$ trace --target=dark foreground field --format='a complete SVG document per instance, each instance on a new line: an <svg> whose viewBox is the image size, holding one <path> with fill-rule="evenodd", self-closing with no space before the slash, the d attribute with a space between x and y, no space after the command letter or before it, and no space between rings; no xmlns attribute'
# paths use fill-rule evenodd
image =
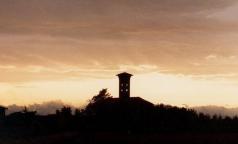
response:
<svg viewBox="0 0 238 144"><path fill-rule="evenodd" d="M238 133L222 134L221 133L217 134L200 134L196 133L190 134L186 133L160 134L153 134L149 135L143 134L134 135L130 134L110 133L96 133L98 134L86 133L66 132L64 133L47 135L47 136L28 137L24 136L1 136L0 143L3 144L101 144L99 143L108 144L162 144L166 144L170 143L174 144L178 143L185 144L234 144L238 143Z"/></svg>

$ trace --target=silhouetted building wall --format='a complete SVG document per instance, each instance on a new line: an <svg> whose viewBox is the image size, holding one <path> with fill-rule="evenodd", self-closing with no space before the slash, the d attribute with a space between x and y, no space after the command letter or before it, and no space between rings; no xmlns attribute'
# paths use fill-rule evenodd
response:
<svg viewBox="0 0 238 144"><path fill-rule="evenodd" d="M130 80L131 76L132 76L134 75L125 72L123 73L121 73L117 75L119 78L119 98L122 100L131 98L130 97Z"/></svg>
<svg viewBox="0 0 238 144"><path fill-rule="evenodd" d="M6 114L6 110L7 108L0 106L0 118L1 120L5 118Z"/></svg>

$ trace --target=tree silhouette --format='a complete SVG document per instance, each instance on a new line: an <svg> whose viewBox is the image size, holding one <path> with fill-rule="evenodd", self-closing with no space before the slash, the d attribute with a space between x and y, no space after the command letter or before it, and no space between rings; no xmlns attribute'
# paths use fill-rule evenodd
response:
<svg viewBox="0 0 238 144"><path fill-rule="evenodd" d="M106 100L112 98L111 94L108 91L108 89L102 89L97 95L93 96L93 97L89 102L89 103L86 107L84 113L85 111L86 115L94 115L96 111L97 111L101 108L97 107Z"/></svg>
<svg viewBox="0 0 238 144"><path fill-rule="evenodd" d="M91 99L90 102L91 104L96 103L100 101L104 100L108 98L111 98L112 97L110 93L109 94L108 89L103 89L98 93L100 94L98 94Z"/></svg>
<svg viewBox="0 0 238 144"><path fill-rule="evenodd" d="M58 109L56 112L57 113L62 116L67 117L72 116L72 111L70 107L63 106L65 107L61 108L60 112Z"/></svg>
<svg viewBox="0 0 238 144"><path fill-rule="evenodd" d="M81 116L82 112L82 110L80 109L75 109L74 114L74 115L78 117Z"/></svg>

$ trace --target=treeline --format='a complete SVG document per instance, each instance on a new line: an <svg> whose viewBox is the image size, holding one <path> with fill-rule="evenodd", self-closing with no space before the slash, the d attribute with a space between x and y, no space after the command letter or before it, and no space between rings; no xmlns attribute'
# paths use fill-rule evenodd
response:
<svg viewBox="0 0 238 144"><path fill-rule="evenodd" d="M56 111L56 114L54 114L43 116L37 115L37 113L24 110L25 111L14 113L6 117L4 124L5 127L25 127L35 132L41 132L48 133L46 132L65 131L87 131L91 132L95 131L113 131L133 133L142 132L150 133L163 132L238 132L238 117L225 117L214 115L215 116L206 115L202 113L198 113L192 109L180 108L161 104L154 106L154 111L149 111L143 114L135 113L130 115L119 113L110 113L112 114L105 113L107 114L99 113L101 114L93 113L91 110L85 109L72 111L70 107L64 107L61 109Z"/></svg>
<svg viewBox="0 0 238 144"><path fill-rule="evenodd" d="M48 115L44 116L38 115L36 111L28 111L26 107L23 111L10 114L5 119L1 121L1 126L5 128L4 130L9 129L20 130L21 135L25 133L35 135L66 131L88 132L91 133L100 131L101 132L122 132L130 134L131 133L143 133L188 132L238 132L238 117L224 117L216 115L212 116L197 112L191 109L183 108L160 104L158 105L154 105L144 104L143 100L137 99L129 102L125 101L118 101L117 99L113 99L108 93L106 89L103 89L98 95L94 96L85 109L77 109L74 111L69 107L64 107L61 109L57 110L55 114Z"/></svg>

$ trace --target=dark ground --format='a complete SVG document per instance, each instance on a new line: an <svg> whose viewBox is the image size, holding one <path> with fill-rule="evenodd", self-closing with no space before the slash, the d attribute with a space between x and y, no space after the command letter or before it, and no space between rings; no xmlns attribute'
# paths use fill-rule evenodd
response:
<svg viewBox="0 0 238 144"><path fill-rule="evenodd" d="M86 134L84 133L70 132L65 132L63 133L53 134L45 136L29 137L19 136L21 137L13 136L8 136L4 135L0 137L0 143L3 144L101 144L99 143L108 144L163 144L167 144L171 143L173 144L177 143L188 144L234 144L238 143L238 133L221 133L217 134L213 133L195 133L191 134L187 133L183 133L151 134L150 135L144 134L132 135L134 134L111 133L98 133L94 134L90 133Z"/></svg>

